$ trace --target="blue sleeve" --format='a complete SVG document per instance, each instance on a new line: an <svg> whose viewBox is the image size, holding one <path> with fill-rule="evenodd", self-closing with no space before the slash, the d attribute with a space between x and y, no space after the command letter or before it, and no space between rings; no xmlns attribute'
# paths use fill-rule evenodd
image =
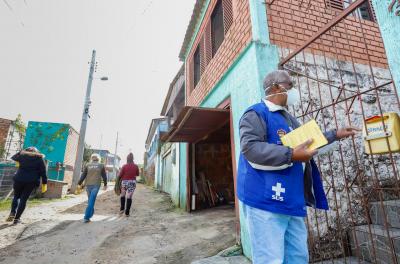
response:
<svg viewBox="0 0 400 264"><path fill-rule="evenodd" d="M336 141L337 139L336 134L337 136L337 130L335 129L333 130L331 130L324 133L324 135L326 138L328 142L328 144L330 144Z"/></svg>
<svg viewBox="0 0 400 264"><path fill-rule="evenodd" d="M249 111L243 115L239 125L240 135L240 145L242 154L243 154L253 168L264 170L282 170L292 165L292 154L293 150L290 148L282 145L266 143L267 126L262 118L254 111Z"/></svg>

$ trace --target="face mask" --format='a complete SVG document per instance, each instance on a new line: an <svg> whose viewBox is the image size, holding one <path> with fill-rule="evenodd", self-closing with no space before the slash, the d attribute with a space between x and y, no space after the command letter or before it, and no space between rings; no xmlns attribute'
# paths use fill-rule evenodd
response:
<svg viewBox="0 0 400 264"><path fill-rule="evenodd" d="M292 106L300 102L300 94L298 90L294 88L292 88L286 92L287 94L287 104L288 106Z"/></svg>
<svg viewBox="0 0 400 264"><path fill-rule="evenodd" d="M287 90L286 89L282 87L282 88L286 90L286 91L287 92L275 93L277 94L268 95L267 98L271 96L282 94L287 94L287 98L286 105L288 106L292 106L300 102L300 94L298 90L294 88Z"/></svg>

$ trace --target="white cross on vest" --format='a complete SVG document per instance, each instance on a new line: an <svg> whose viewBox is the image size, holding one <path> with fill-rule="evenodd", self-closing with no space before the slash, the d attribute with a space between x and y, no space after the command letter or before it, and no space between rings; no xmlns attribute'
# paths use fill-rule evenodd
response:
<svg viewBox="0 0 400 264"><path fill-rule="evenodd" d="M284 199L281 195L281 193L285 193L285 188L282 188L282 184L278 182L276 185L277 186L272 186L272 189L275 193L275 195L272 195L272 199L275 200L279 201L283 201Z"/></svg>

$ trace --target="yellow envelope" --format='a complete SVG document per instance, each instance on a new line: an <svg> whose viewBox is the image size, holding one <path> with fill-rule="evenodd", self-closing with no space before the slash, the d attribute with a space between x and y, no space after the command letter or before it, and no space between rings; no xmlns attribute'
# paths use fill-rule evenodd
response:
<svg viewBox="0 0 400 264"><path fill-rule="evenodd" d="M282 137L281 138L283 145L294 148L305 142L310 139L313 139L313 142L308 149L312 150L316 149L328 144L328 142L315 120L312 120Z"/></svg>

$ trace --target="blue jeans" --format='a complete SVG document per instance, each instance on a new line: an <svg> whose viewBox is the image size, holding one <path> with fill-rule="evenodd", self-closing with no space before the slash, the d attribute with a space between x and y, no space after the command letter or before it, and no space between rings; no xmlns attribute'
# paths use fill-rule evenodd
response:
<svg viewBox="0 0 400 264"><path fill-rule="evenodd" d="M308 255L307 240L307 231L304 218L278 214L254 208L243 204L243 208L245 219L247 223L252 249L252 256L253 264L307 264L309 259Z"/></svg>
<svg viewBox="0 0 400 264"><path fill-rule="evenodd" d="M94 214L94 209L96 198L100 188L100 186L96 185L88 185L86 188L87 193L88 197L88 205L86 209L84 219L89 220Z"/></svg>

